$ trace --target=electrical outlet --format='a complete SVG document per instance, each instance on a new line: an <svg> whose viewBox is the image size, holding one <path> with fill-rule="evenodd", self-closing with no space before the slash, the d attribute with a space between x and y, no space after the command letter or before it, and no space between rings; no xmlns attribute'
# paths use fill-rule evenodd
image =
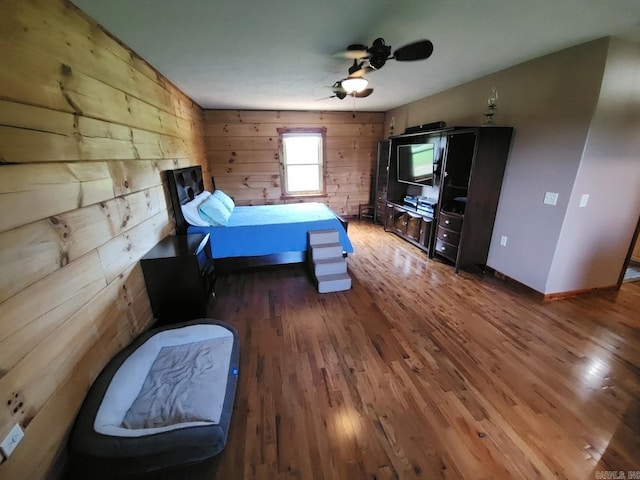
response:
<svg viewBox="0 0 640 480"><path fill-rule="evenodd" d="M11 430L0 443L0 450L3 456L7 458L11 455L24 436L24 434L19 424L15 424Z"/></svg>
<svg viewBox="0 0 640 480"><path fill-rule="evenodd" d="M502 235L500 239L500 245L502 246L506 246L507 244L508 237L504 235Z"/></svg>
<svg viewBox="0 0 640 480"><path fill-rule="evenodd" d="M558 197L558 193L552 192L546 192L544 198L544 204L552 205L556 205Z"/></svg>

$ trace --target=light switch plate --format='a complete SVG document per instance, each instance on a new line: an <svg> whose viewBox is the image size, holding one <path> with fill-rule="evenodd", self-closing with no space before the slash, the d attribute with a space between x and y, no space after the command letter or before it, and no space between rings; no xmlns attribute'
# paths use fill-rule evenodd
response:
<svg viewBox="0 0 640 480"><path fill-rule="evenodd" d="M586 207L588 203L589 198L589 194L582 194L579 205L579 207Z"/></svg>
<svg viewBox="0 0 640 480"><path fill-rule="evenodd" d="M556 205L558 197L558 193L552 192L546 192L544 198L544 204L552 205Z"/></svg>

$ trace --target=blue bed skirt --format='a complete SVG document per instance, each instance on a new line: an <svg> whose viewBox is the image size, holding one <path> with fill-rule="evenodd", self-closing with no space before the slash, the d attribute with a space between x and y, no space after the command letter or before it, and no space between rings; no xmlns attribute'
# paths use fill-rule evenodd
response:
<svg viewBox="0 0 640 480"><path fill-rule="evenodd" d="M301 252L307 250L307 232L314 230L334 229L338 230L343 250L347 253L353 253L353 247L342 224L331 209L322 203L297 203L291 204L256 206L236 206L226 226L207 227L189 226L186 233L209 233L213 259L235 257L260 256L295 251Z"/></svg>

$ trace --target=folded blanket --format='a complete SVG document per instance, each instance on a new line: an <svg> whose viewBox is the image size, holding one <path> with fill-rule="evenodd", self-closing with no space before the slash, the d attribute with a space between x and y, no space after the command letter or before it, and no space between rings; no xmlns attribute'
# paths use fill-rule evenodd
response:
<svg viewBox="0 0 640 480"><path fill-rule="evenodd" d="M229 336L173 346L162 347L151 367L138 395L124 417L122 427L130 429L136 429L162 427L179 423L196 421L219 422L225 395L233 338Z"/></svg>

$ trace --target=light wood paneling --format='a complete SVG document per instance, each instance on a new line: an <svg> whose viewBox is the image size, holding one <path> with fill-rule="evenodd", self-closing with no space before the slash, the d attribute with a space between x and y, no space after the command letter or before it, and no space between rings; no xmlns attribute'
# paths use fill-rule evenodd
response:
<svg viewBox="0 0 640 480"><path fill-rule="evenodd" d="M354 118L352 114L348 112L329 112L323 111L319 112L307 111L266 111L234 110L207 110L204 112L206 126L216 123L229 124L247 123L258 124L354 124L377 124L384 120L384 113L358 112Z"/></svg>
<svg viewBox="0 0 640 480"><path fill-rule="evenodd" d="M206 170L203 111L144 61L105 32L69 2L63 0L5 1L0 4L0 169L0 399L0 438L17 422L23 427L25 437L9 460L0 465L0 478L46 478L54 476L64 462L65 442L75 416L90 384L109 359L153 322L139 260L155 243L173 230L163 170L198 164Z"/></svg>
<svg viewBox="0 0 640 480"><path fill-rule="evenodd" d="M323 127L327 128L326 147L326 198L302 199L309 201L321 201L327 204L336 212L345 215L357 215L359 203L369 203L371 175L374 168L378 142L383 136L383 113L357 113L356 118L349 112L237 111L205 111L206 155L210 172L215 178L217 187L226 191L240 204L248 205L284 203L297 200L281 199L281 179L278 146L278 128L295 127Z"/></svg>
<svg viewBox="0 0 640 480"><path fill-rule="evenodd" d="M75 209L114 198L114 187L107 163L103 162L77 162L70 163L35 164L23 165L3 165L0 177L0 231L2 231Z"/></svg>
<svg viewBox="0 0 640 480"><path fill-rule="evenodd" d="M30 399L30 403L42 403L35 416L35 411L25 411L22 423L31 434L26 436L9 461L2 465L2 474L10 478L44 478L46 473L61 468L56 462L60 453L60 445L65 443L71 425L90 385L102 368L105 359L111 358L147 327L151 314L149 302L144 285L141 268L137 265L127 271L118 279L102 290L80 310L51 333L41 347L30 352L28 363L40 366L41 370L34 369L16 370L20 375L6 381L13 381L14 391L21 391L21 398Z"/></svg>

